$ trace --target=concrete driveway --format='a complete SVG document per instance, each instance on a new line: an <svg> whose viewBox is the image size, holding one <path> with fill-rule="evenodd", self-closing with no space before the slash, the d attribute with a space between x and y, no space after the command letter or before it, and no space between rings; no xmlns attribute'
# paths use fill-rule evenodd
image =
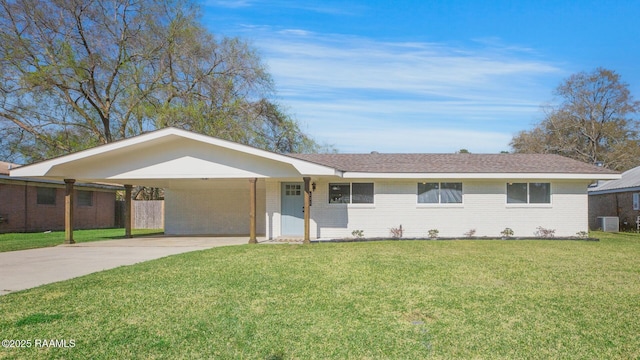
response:
<svg viewBox="0 0 640 360"><path fill-rule="evenodd" d="M128 239L99 241L52 247L0 253L0 295L31 288L46 284L65 280L96 272L164 257L171 255L222 246L248 244L248 237L162 237L144 237Z"/></svg>

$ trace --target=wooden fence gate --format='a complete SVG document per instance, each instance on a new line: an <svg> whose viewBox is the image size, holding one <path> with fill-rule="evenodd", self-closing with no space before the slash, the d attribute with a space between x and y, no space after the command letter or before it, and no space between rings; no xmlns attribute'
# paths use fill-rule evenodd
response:
<svg viewBox="0 0 640 360"><path fill-rule="evenodd" d="M135 200L132 202L133 206L133 229L164 229L164 200ZM122 228L124 227L124 201L116 201L116 214L115 218L116 226Z"/></svg>

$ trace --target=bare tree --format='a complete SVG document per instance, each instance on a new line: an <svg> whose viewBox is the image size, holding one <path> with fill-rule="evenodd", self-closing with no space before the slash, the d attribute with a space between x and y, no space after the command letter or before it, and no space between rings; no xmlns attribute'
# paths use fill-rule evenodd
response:
<svg viewBox="0 0 640 360"><path fill-rule="evenodd" d="M624 170L640 165L640 143L638 135L638 120L634 117L640 110L640 102L634 100L626 83L622 82L619 75L613 71L602 68L598 68L590 73L583 72L572 75L557 87L555 94L562 99L559 105L549 108L545 119L531 130L521 132L512 139L511 146L515 152L544 153L555 153L590 163L600 163L611 169Z"/></svg>
<svg viewBox="0 0 640 360"><path fill-rule="evenodd" d="M110 142L166 126L175 126L244 143L261 143L254 138L268 120L260 108L273 94L272 80L254 49L237 38L216 38L199 23L198 8L188 0L0 0L0 136L2 156L17 155L28 161L38 160ZM303 136L296 121L285 115L285 121Z"/></svg>

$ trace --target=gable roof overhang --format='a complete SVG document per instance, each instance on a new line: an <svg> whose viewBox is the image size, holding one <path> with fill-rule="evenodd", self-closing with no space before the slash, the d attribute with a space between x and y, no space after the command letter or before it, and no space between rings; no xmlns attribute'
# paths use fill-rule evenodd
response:
<svg viewBox="0 0 640 360"><path fill-rule="evenodd" d="M30 178L34 177L54 180L73 179L91 182L107 182L111 183L168 187L175 182L214 179L285 178L308 176L342 176L341 172L334 168L228 141L174 128L166 128L123 140L11 170L10 176L15 177Z"/></svg>

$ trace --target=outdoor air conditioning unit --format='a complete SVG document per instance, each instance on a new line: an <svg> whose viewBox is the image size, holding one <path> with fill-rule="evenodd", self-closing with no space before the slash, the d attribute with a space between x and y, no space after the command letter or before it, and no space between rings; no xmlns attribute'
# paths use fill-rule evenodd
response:
<svg viewBox="0 0 640 360"><path fill-rule="evenodd" d="M602 217L598 217L598 227L603 230L601 231L610 232L619 232L619 218L614 216L604 216Z"/></svg>

